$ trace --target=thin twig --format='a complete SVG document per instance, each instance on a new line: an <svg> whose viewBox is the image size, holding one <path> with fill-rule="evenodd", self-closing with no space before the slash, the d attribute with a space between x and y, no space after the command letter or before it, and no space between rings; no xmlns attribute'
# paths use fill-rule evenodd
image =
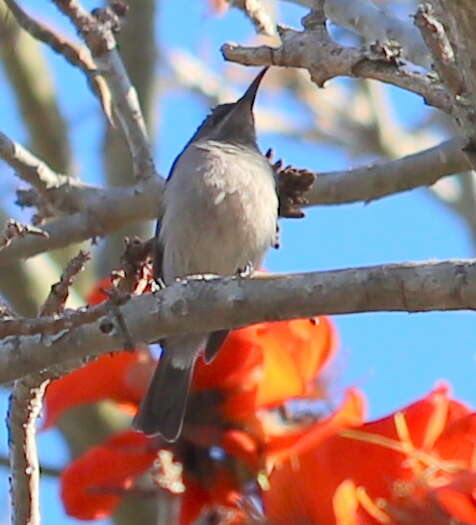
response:
<svg viewBox="0 0 476 525"><path fill-rule="evenodd" d="M35 318L14 317L10 318L0 319L0 338L16 335L28 335L41 334L41 336L47 336L54 334L62 333L85 324L94 322L101 318L106 317L111 315L111 301L106 301L97 306L80 308L75 310L65 310L61 316L46 316ZM121 295L120 305L124 304L130 299L128 294ZM117 298L114 300L117 305Z"/></svg>
<svg viewBox="0 0 476 525"><path fill-rule="evenodd" d="M384 8L370 0L324 0L323 7L325 14L332 22L349 30L361 36L366 43L379 41L385 43L395 40L402 48L402 54L408 60L430 70L431 64L431 58L423 40L417 31L408 20L402 19L395 15L393 10ZM286 0L289 2L315 9L317 0Z"/></svg>
<svg viewBox="0 0 476 525"><path fill-rule="evenodd" d="M84 46L80 46L70 41L30 16L20 8L15 0L4 0L20 26L32 36L38 40L48 45L52 50L61 55L72 65L77 67L85 74L87 81L93 92L98 98L105 114L109 121L112 123L111 105L111 96L107 85L103 77L99 75L88 49Z"/></svg>
<svg viewBox="0 0 476 525"><path fill-rule="evenodd" d="M255 28L256 32L267 36L274 36L276 33L276 25L266 10L262 0L230 0L231 5L238 8L244 12Z"/></svg>
<svg viewBox="0 0 476 525"><path fill-rule="evenodd" d="M34 235L43 237L48 238L48 233L41 229L31 225L21 223L12 219L10 219L7 223L2 234L0 236L0 251L10 245L12 241L16 238L23 237L27 235Z"/></svg>
<svg viewBox="0 0 476 525"><path fill-rule="evenodd" d="M138 178L148 178L157 176L152 154L152 150L148 136L144 119L140 106L136 90L131 83L123 63L117 50L117 46L113 31L116 23L115 14L108 8L96 11L96 15L87 12L77 0L53 0L58 9L68 17L84 39L91 52L98 71L104 76L111 94L114 112L121 124L132 158L134 173Z"/></svg>
<svg viewBox="0 0 476 525"><path fill-rule="evenodd" d="M307 317L316 315L390 311L412 312L454 310L476 310L476 259L388 265L291 275L266 275L250 279L235 277L218 279L211 277L204 279L179 282L156 293L133 297L120 309L132 339L137 342L149 342L180 333L208 332L244 326L258 322ZM10 336L0 341L0 383L7 382L30 373L58 364L120 349L124 339L113 315L49 337L33 336Z"/></svg>
<svg viewBox="0 0 476 525"><path fill-rule="evenodd" d="M62 213L71 214L84 209L84 205L93 201L98 190L94 187L83 183L78 179L61 174L54 171L44 162L21 145L0 132L0 158L13 168L17 176L32 186L34 190L17 190L18 204L25 206L34 206L38 208L38 218L34 222L39 225L42 219Z"/></svg>
<svg viewBox="0 0 476 525"><path fill-rule="evenodd" d="M11 166L19 177L30 184L39 191L43 192L52 187L58 187L69 182L69 177L55 172L45 163L35 156L29 151L19 144L12 140L0 131L0 157Z"/></svg>
<svg viewBox="0 0 476 525"><path fill-rule="evenodd" d="M431 52L433 59L434 66L438 73L443 83L450 89L451 93L455 96L461 95L464 90L464 82L462 77L456 66L454 53L445 31L442 23L435 18L432 6L427 3L419 5L415 18L415 25L419 28L427 46Z"/></svg>
<svg viewBox="0 0 476 525"><path fill-rule="evenodd" d="M41 411L44 394L49 381L63 371L62 366L55 365L49 369L44 368L15 381L10 400L8 418L11 476L12 520L13 525L40 525L39 479L39 466L36 442L36 423ZM74 278L83 268L89 258L88 254L81 251L67 265L58 283L53 286L50 293L41 310L40 315L51 315L63 313L64 305Z"/></svg>
<svg viewBox="0 0 476 525"><path fill-rule="evenodd" d="M52 286L48 296L40 310L39 317L50 316L64 312L64 307L69 294L69 288L72 286L74 277L83 270L91 255L87 252L81 250L78 254L70 260L61 276L60 280Z"/></svg>

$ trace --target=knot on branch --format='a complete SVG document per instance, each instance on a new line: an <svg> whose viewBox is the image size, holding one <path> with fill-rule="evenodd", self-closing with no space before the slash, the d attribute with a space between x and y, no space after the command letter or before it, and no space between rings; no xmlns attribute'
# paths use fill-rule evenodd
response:
<svg viewBox="0 0 476 525"><path fill-rule="evenodd" d="M306 216L300 207L308 203L304 195L312 186L316 178L316 174L305 169L301 169L295 168L289 165L283 168L283 163L281 159L273 163L272 161L273 153L271 149L266 152L266 156L272 165L276 177L279 201L279 216L287 218L301 218Z"/></svg>
<svg viewBox="0 0 476 525"><path fill-rule="evenodd" d="M403 64L404 62L402 54L402 48L398 41L391 40L383 42L377 40L377 41L370 43L365 51L365 56L370 60L378 62L384 62L392 65L399 66Z"/></svg>

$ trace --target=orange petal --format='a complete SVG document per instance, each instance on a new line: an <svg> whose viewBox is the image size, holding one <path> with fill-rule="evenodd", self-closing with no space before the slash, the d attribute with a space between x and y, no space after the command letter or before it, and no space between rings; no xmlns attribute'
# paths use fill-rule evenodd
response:
<svg viewBox="0 0 476 525"><path fill-rule="evenodd" d="M454 478L446 485L433 489L428 492L430 502L437 503L438 507L443 510L454 520L469 525L476 525L476 473L471 471L462 471L454 476Z"/></svg>
<svg viewBox="0 0 476 525"><path fill-rule="evenodd" d="M362 424L365 410L365 399L362 393L356 389L350 389L346 394L344 401L337 411L328 418L318 422L304 430L297 433L293 442L288 440L288 447L285 451L284 457L288 457L297 456L310 450L314 450L322 441L344 428L352 427ZM270 436L270 442L267 448L268 452L273 455L275 461L284 459L283 456L274 454L275 447L282 448L279 436Z"/></svg>
<svg viewBox="0 0 476 525"><path fill-rule="evenodd" d="M84 454L76 459L61 473L61 497L67 514L76 518L86 520L105 518L112 513L121 500L123 491L131 486L134 479L151 467L158 452L151 447L150 440L140 433L128 431L112 437L101 445L91 448Z"/></svg>
<svg viewBox="0 0 476 525"><path fill-rule="evenodd" d="M218 389L224 391L229 391L239 387L244 388L243 382L248 380L262 364L261 350L256 341L257 324L241 329L232 331L228 335L213 362L207 365L202 358L198 360L194 371L193 384L193 389L197 391ZM254 384L257 380L253 377Z"/></svg>
<svg viewBox="0 0 476 525"><path fill-rule="evenodd" d="M444 430L435 444L434 448L438 453L441 458L462 461L468 468L475 467L472 464L476 442L476 414L474 413L465 416L447 426Z"/></svg>
<svg viewBox="0 0 476 525"><path fill-rule="evenodd" d="M193 381L193 390L220 390L226 394L222 409L223 415L232 420L245 419L257 409L279 405L288 399L306 396L313 392L313 385L317 375L334 351L336 344L335 332L329 319L325 317L310 319L301 319L288 321L258 324L234 331L229 334L215 360L208 366L201 360L197 363Z"/></svg>
<svg viewBox="0 0 476 525"><path fill-rule="evenodd" d="M354 462L368 463L368 456L356 455L352 444L348 443L336 433L343 428L361 423L363 415L363 397L357 390L351 390L339 411L328 419L313 425L288 451L278 454L273 458L275 465L269 477L270 490L263 492L263 500L267 516L274 525L285 525L291 523L308 522L323 525L335 525L334 509L332 503L335 491L340 484L347 478L347 469L351 469Z"/></svg>
<svg viewBox="0 0 476 525"><path fill-rule="evenodd" d="M271 490L263 495L268 516L278 525L293 522L295 515L323 525L335 523L331 503L338 487L346 480L350 480L358 489L362 488L370 501L386 500L390 506L392 514L397 516L399 505L403 505L402 512L407 516L411 498L421 498L422 487L421 482L425 461L420 466L414 457L412 462L412 450L422 451L429 460L433 454L435 462L428 465L433 469L442 458L450 461L464 459L469 462L474 457L475 429L475 418L463 404L450 399L447 386L439 386L428 395L394 414L362 425L355 429L326 435L326 428L316 424L291 447L291 454L284 456L284 461L274 469L270 476ZM473 493L453 485L443 491L435 492L441 499L439 509L444 508L472 520ZM420 507L419 499L412 505L418 512L436 516L439 508ZM414 488L406 498L396 501L396 487ZM434 477L435 483L443 478ZM444 477L452 475L445 471Z"/></svg>
<svg viewBox="0 0 476 525"><path fill-rule="evenodd" d="M207 472L207 477L201 482L185 473L184 478L184 482L186 489L182 496L179 523L182 525L190 525L195 522L204 512L214 510L225 511L226 519L222 521L228 525L246 525L248 522L246 517L238 506L240 497L239 488L238 484L231 472L224 467L216 465Z"/></svg>
<svg viewBox="0 0 476 525"><path fill-rule="evenodd" d="M263 324L259 332L260 338L260 343L264 353L264 364L263 379L259 385L257 399L257 407L266 407L278 405L288 399L306 396L312 391L312 386L318 373L331 356L336 346L336 336L329 319L325 317L310 318Z"/></svg>
<svg viewBox="0 0 476 525"><path fill-rule="evenodd" d="M285 322L286 327L290 334L287 340L289 342L288 351L291 355L300 375L305 382L314 381L317 374L330 359L337 349L338 343L337 333L329 317L323 316L306 319L298 319Z"/></svg>
<svg viewBox="0 0 476 525"><path fill-rule="evenodd" d="M440 488L437 493L437 500L440 505L453 519L465 524L466 525L476 525L476 508L475 501L471 494L466 494L450 488Z"/></svg>
<svg viewBox="0 0 476 525"><path fill-rule="evenodd" d="M111 281L109 277L105 277L95 284L92 290L87 297L87 303L91 305L96 305L101 303L109 297L102 291L110 289L112 285Z"/></svg>
<svg viewBox="0 0 476 525"><path fill-rule="evenodd" d="M258 453L258 449L256 441L248 434L240 430L233 429L223 432L221 446L230 456L242 460L245 465L249 468L251 472L258 472L260 465L260 459Z"/></svg>
<svg viewBox="0 0 476 525"><path fill-rule="evenodd" d="M179 525L190 525L196 522L196 521L204 510L210 503L210 496L207 490L189 476L184 473L183 480L186 488L181 498L179 520Z"/></svg>
<svg viewBox="0 0 476 525"><path fill-rule="evenodd" d="M139 352L120 352L113 355L104 355L80 369L76 370L60 379L54 381L48 386L45 397L45 417L42 428L47 428L55 424L58 418L64 411L84 403L90 403L107 399L115 401L131 411L136 411L143 394L132 379L137 367L142 367L145 357ZM150 364L151 370L154 364Z"/></svg>

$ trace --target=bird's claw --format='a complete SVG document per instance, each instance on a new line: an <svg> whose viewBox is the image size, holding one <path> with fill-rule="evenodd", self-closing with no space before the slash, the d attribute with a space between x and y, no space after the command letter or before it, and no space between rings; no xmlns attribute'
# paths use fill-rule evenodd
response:
<svg viewBox="0 0 476 525"><path fill-rule="evenodd" d="M157 292L166 288L166 285L164 281L160 278L155 278L157 279L152 280L151 289L152 292Z"/></svg>
<svg viewBox="0 0 476 525"><path fill-rule="evenodd" d="M238 277L243 278L248 278L252 276L254 272L254 268L252 263L251 262L247 262L245 266L243 268L239 268L237 272Z"/></svg>

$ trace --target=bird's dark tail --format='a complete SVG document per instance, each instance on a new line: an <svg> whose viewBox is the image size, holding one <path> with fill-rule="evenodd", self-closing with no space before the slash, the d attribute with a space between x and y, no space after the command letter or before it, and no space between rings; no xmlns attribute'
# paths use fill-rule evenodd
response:
<svg viewBox="0 0 476 525"><path fill-rule="evenodd" d="M181 347L178 357L175 346L168 345L159 362L145 397L142 402L139 411L133 421L132 425L135 429L143 432L148 435L155 435L159 434L166 440L170 442L176 441L182 430L183 422L194 364L200 348L195 337L192 347L187 348ZM188 341L189 345L193 341Z"/></svg>

